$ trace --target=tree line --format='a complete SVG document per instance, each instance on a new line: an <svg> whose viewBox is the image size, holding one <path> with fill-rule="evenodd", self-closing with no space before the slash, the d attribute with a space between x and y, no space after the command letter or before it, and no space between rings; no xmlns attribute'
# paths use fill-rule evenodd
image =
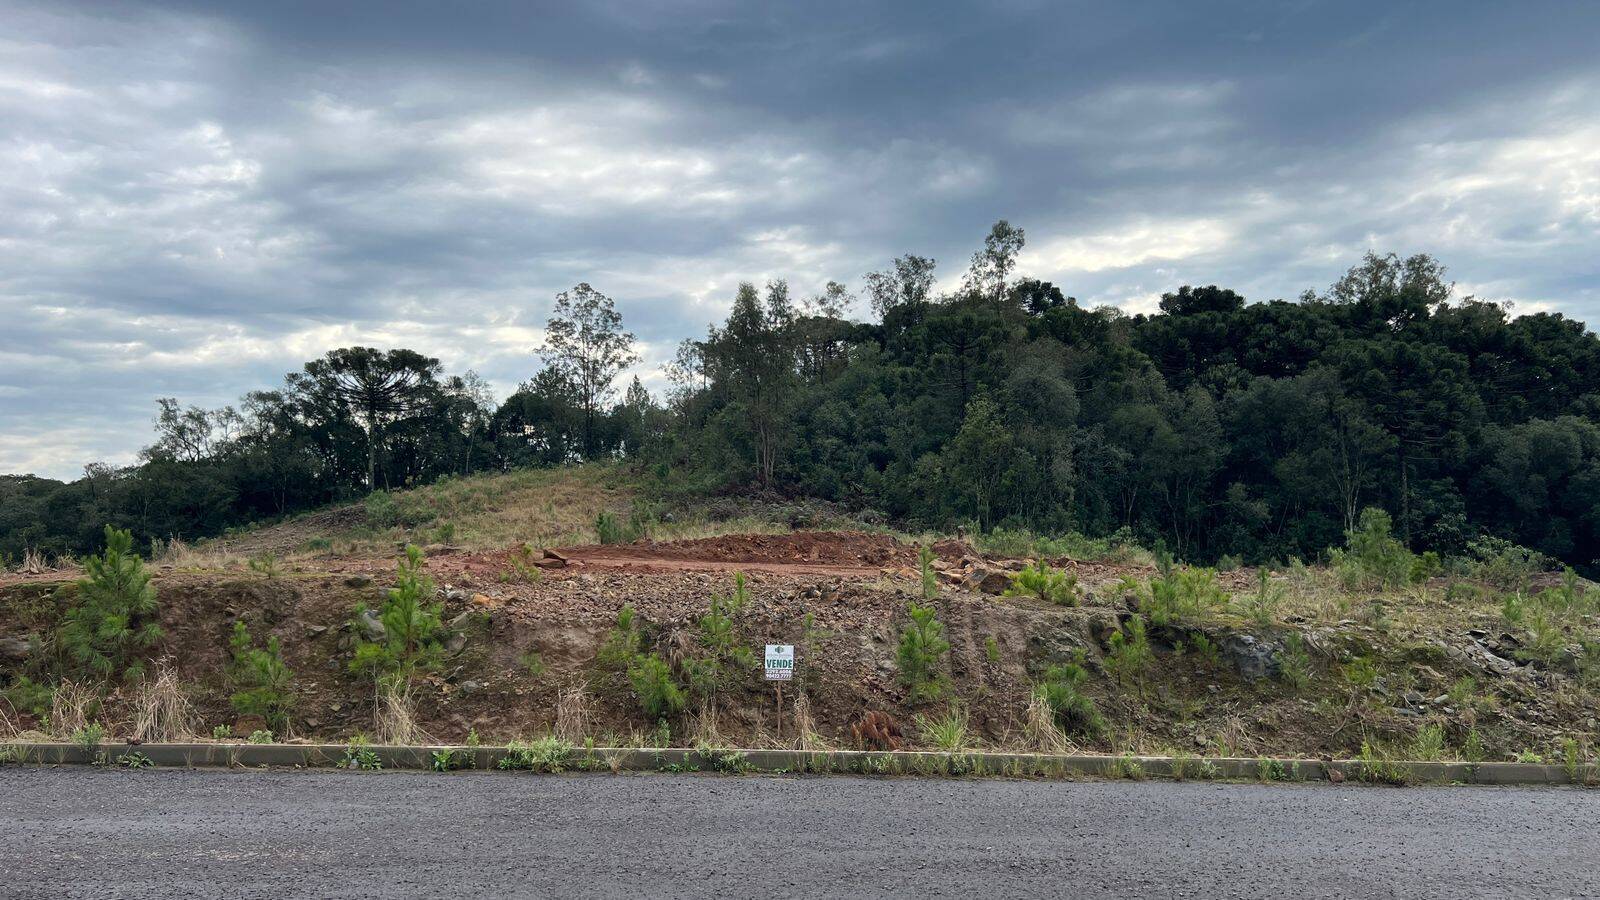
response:
<svg viewBox="0 0 1600 900"><path fill-rule="evenodd" d="M909 253L862 280L861 298L836 281L814 296L794 297L785 281L739 285L726 321L683 343L666 370L672 386L658 403L635 378L619 396L617 380L637 359L612 301L586 284L558 296L539 370L498 406L475 375L444 376L438 361L407 350L338 349L235 408L207 411L161 400L156 441L133 468L92 467L76 482L0 478L0 551L87 549L106 522L146 536L202 536L233 525L452 474L605 458L637 460L686 493L757 492L822 498L918 527L1013 527L1125 537L1193 560L1310 558L1342 541L1366 506L1386 509L1406 545L1452 554L1486 533L1592 570L1600 556L1600 338L1558 312L1513 317L1506 305L1457 295L1432 257L1369 254L1326 290L1255 304L1228 288L1181 286L1148 315L1085 306L1053 284L1016 273L1025 232L996 222L953 290L937 291L937 262ZM872 311L864 322L849 315L860 298Z"/></svg>

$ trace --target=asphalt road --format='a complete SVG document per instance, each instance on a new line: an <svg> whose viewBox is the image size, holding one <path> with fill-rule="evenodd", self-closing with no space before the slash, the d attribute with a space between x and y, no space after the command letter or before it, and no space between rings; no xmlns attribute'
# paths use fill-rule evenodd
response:
<svg viewBox="0 0 1600 900"><path fill-rule="evenodd" d="M1431 787L1403 789L1354 786L1048 782L765 777L287 772L147 771L0 768L0 897L161 897L724 896L779 898L806 896L1382 897L1600 897L1600 790Z"/></svg>

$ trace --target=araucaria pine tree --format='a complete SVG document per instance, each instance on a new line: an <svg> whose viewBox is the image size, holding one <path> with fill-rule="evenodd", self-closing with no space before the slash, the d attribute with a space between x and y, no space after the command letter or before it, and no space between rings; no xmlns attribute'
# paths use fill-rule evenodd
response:
<svg viewBox="0 0 1600 900"><path fill-rule="evenodd" d="M132 533L106 525L105 529L106 547L101 555L88 557L85 561L86 577L78 581L78 600L67 613L61 633L62 643L76 663L95 676L134 678L143 673L143 663L136 655L153 646L163 633L156 620L157 594L139 556L132 552Z"/></svg>

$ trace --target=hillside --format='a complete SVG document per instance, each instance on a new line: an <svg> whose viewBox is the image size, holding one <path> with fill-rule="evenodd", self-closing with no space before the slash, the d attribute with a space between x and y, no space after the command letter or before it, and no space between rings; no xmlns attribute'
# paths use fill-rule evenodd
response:
<svg viewBox="0 0 1600 900"><path fill-rule="evenodd" d="M1596 742L1600 592L1537 567L1509 547L1497 557L1445 562L1410 558L1403 576L1392 579L1394 545L1356 543L1334 568L1292 565L1276 571L1158 568L1148 552L1004 533L980 543L870 531L824 509L787 507L674 510L653 506L622 470L589 466L456 480L313 514L194 547L169 547L151 563L163 637L144 656L168 661L195 707L195 729L248 735L263 724L230 706L230 634L239 621L259 640L275 636L293 676L287 736L343 739L393 726L375 715L372 677L349 669L358 642L372 630L354 610L379 607L396 578L396 548L407 541L426 546L425 571L444 607L441 657L416 676L413 713L419 731L437 740L508 740L552 732L610 742L767 746L800 741L852 747L868 713L886 713L912 746L948 744L962 722L968 744L1241 755L1359 753L1492 758L1589 752ZM55 636L77 597L76 570L0 575L2 725L45 729L52 684L74 673ZM937 696L914 697L900 645L924 590L918 544L931 547L932 608L950 648L928 658ZM684 700L663 716L647 713L637 665L607 659L620 640L639 658L657 659ZM780 712L758 669L762 643L796 644L799 671ZM1058 579L1055 600L1001 594L1036 553L1076 585ZM717 606L729 619L723 656L705 620L715 598L736 598L739 578L748 581L748 601ZM114 690L97 716L126 732L136 690ZM636 614L633 629L617 630L625 607ZM790 520L837 528L792 530Z"/></svg>

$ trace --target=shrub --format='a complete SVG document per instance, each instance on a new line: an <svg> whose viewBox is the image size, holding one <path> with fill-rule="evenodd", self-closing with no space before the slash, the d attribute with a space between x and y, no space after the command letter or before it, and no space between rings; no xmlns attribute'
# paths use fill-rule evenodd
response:
<svg viewBox="0 0 1600 900"><path fill-rule="evenodd" d="M95 756L100 749L105 733L104 727L97 722L90 722L72 731L71 741L91 757Z"/></svg>
<svg viewBox="0 0 1600 900"><path fill-rule="evenodd" d="M432 752L431 763L432 770L436 772L446 772L474 768L474 755L467 750L448 748Z"/></svg>
<svg viewBox="0 0 1600 900"><path fill-rule="evenodd" d="M922 545L918 552L919 571L923 601L932 601L938 597L938 586L937 575L933 567L935 555L931 548Z"/></svg>
<svg viewBox="0 0 1600 900"><path fill-rule="evenodd" d="M755 666L753 651L736 640L734 633L735 618L748 606L750 598L746 576L736 572L734 592L729 596L713 595L710 602L710 609L698 622L702 655L684 662L691 687L699 696L713 698L720 688L724 673L730 669L734 671L749 670Z"/></svg>
<svg viewBox="0 0 1600 900"><path fill-rule="evenodd" d="M1284 585L1272 582L1268 570L1264 567L1257 570L1257 585L1255 593L1247 596L1242 605L1244 614L1257 624L1264 627L1269 626L1275 621L1287 590Z"/></svg>
<svg viewBox="0 0 1600 900"><path fill-rule="evenodd" d="M929 742L939 749L948 752L956 752L966 749L969 742L968 715L964 709L957 707L951 709L945 716L935 719L919 715L914 718L918 732Z"/></svg>
<svg viewBox="0 0 1600 900"><path fill-rule="evenodd" d="M1521 592L1530 588L1533 577L1549 568L1550 560L1541 553L1493 536L1485 536L1468 543L1468 551L1473 560L1469 568L1473 576L1502 591Z"/></svg>
<svg viewBox="0 0 1600 900"><path fill-rule="evenodd" d="M442 653L442 603L429 602L435 595L434 582L423 572L423 552L414 545L408 545L398 567L396 586L389 590L378 617L384 628L384 636L378 641L359 640L351 667L355 671L369 671L380 677L388 676L400 682L408 682L417 671L425 671L437 665ZM367 612L364 604L357 609L358 615ZM359 632L362 626L357 622L353 627Z"/></svg>
<svg viewBox="0 0 1600 900"><path fill-rule="evenodd" d="M612 544L629 543L639 538L645 527L637 516L632 516L625 524L614 514L608 511L602 511L597 515L594 526L599 544Z"/></svg>
<svg viewBox="0 0 1600 900"><path fill-rule="evenodd" d="M944 678L939 669L940 659L950 650L950 645L943 637L943 625L936 619L936 611L932 605L922 606L912 602L909 606L910 622L902 632L897 652L901 678L909 689L909 703L937 700L944 691Z"/></svg>
<svg viewBox="0 0 1600 900"><path fill-rule="evenodd" d="M1011 584L1004 591L1004 596L1031 596L1044 601L1066 606L1075 606L1078 601L1077 581L1075 575L1050 567L1040 560L1012 576Z"/></svg>
<svg viewBox="0 0 1600 900"><path fill-rule="evenodd" d="M1055 725L1065 734L1091 740L1098 738L1105 731L1105 723L1092 699L1082 694L1080 688L1088 676L1082 666L1074 663L1066 663L1051 666L1047 669L1043 682L1036 686L1036 692L1049 708Z"/></svg>
<svg viewBox="0 0 1600 900"><path fill-rule="evenodd" d="M241 715L261 716L272 730L282 732L286 730L294 704L293 686L294 674L283 661L280 642L276 636L269 636L263 647L256 647L245 623L240 619L235 624L230 640L231 662L227 673L234 690L230 698L231 706Z"/></svg>
<svg viewBox="0 0 1600 900"><path fill-rule="evenodd" d="M1421 761L1437 761L1442 758L1445 745L1445 738L1442 726L1435 724L1421 726L1414 739L1411 756L1415 759Z"/></svg>
<svg viewBox="0 0 1600 900"><path fill-rule="evenodd" d="M1148 641L1146 627L1143 619L1136 615L1129 618L1120 630L1111 634L1105 667L1120 683L1137 682L1142 689L1144 674L1153 658L1153 654Z"/></svg>
<svg viewBox="0 0 1600 900"><path fill-rule="evenodd" d="M986 659L992 664L1000 664L1002 657L1001 651L997 640L993 635L989 635L985 639L984 647Z"/></svg>
<svg viewBox="0 0 1600 900"><path fill-rule="evenodd" d="M1363 740L1360 756L1361 766L1361 780L1371 783L1379 783L1404 786L1409 783L1411 777L1409 771L1403 766L1391 759L1389 755L1368 741Z"/></svg>
<svg viewBox="0 0 1600 900"><path fill-rule="evenodd" d="M671 666L657 655L649 654L637 654L627 668L628 679L645 713L652 718L660 719L681 711L685 703L685 695L673 676Z"/></svg>
<svg viewBox="0 0 1600 900"><path fill-rule="evenodd" d="M1175 567L1169 555L1162 554L1157 561L1158 574L1142 586L1126 581L1122 587L1133 589L1141 608L1155 625L1172 625L1187 619L1198 618L1211 611L1225 607L1229 601L1228 595L1217 585L1214 570L1202 568Z"/></svg>
<svg viewBox="0 0 1600 900"><path fill-rule="evenodd" d="M608 634L597 653L596 660L601 667L613 671L626 671L640 651L642 636L637 627L635 610L631 604L625 604L619 612L616 625Z"/></svg>
<svg viewBox="0 0 1600 900"><path fill-rule="evenodd" d="M1378 673L1376 664L1372 658L1365 656L1357 656L1343 666L1343 676L1345 681L1352 689L1361 690L1369 690L1376 684Z"/></svg>
<svg viewBox="0 0 1600 900"><path fill-rule="evenodd" d="M249 559L247 565L250 570L268 579L277 577L282 573L277 557L269 551Z"/></svg>
<svg viewBox="0 0 1600 900"><path fill-rule="evenodd" d="M256 745L266 745L274 743L276 736L272 730L253 730L248 738L248 743Z"/></svg>
<svg viewBox="0 0 1600 900"><path fill-rule="evenodd" d="M342 764L343 768L367 771L378 771L382 769L381 761L375 751L370 747L367 739L363 735L358 735L345 747Z"/></svg>
<svg viewBox="0 0 1600 900"><path fill-rule="evenodd" d="M1309 680L1311 672L1311 658L1303 639L1298 633L1291 633L1284 638L1282 650L1278 654L1280 678L1295 692L1302 691Z"/></svg>
<svg viewBox="0 0 1600 900"><path fill-rule="evenodd" d="M132 552L132 533L109 526L105 528L106 547L102 555L85 558L86 577L79 581L76 602L66 615L60 634L62 643L74 661L86 670L100 677L137 677L143 673L143 665L134 655L151 647L163 634L156 621L157 603L156 592L139 556Z"/></svg>
<svg viewBox="0 0 1600 900"><path fill-rule="evenodd" d="M15 710L29 713L38 718L42 718L49 710L54 690L51 685L36 681L25 675L19 675L0 695Z"/></svg>
<svg viewBox="0 0 1600 900"><path fill-rule="evenodd" d="M1368 583L1381 588L1399 587L1409 582L1413 567L1413 556L1400 541L1392 536L1392 520L1388 513L1376 507L1368 507L1362 511L1354 529L1346 532L1346 558L1358 566Z"/></svg>
<svg viewBox="0 0 1600 900"><path fill-rule="evenodd" d="M503 770L520 770L549 773L560 773L570 766L573 745L552 736L545 736L530 742L513 741L507 745L506 753L496 765Z"/></svg>

